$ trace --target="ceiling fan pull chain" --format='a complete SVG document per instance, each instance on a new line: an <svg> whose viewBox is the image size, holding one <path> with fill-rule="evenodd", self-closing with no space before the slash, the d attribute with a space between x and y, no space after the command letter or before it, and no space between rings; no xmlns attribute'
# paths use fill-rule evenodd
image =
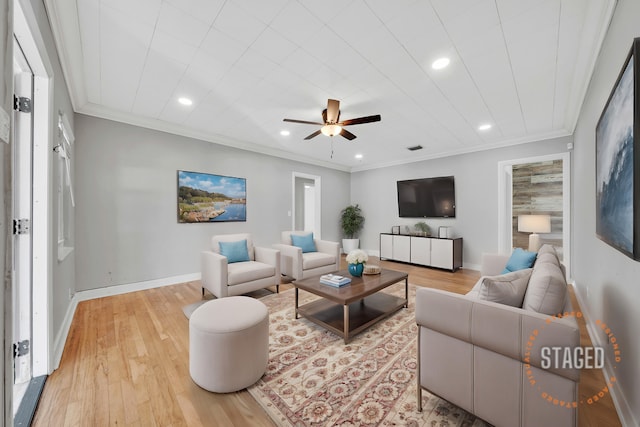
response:
<svg viewBox="0 0 640 427"><path fill-rule="evenodd" d="M333 137L331 137L331 159L333 159L334 149L333 141Z"/></svg>

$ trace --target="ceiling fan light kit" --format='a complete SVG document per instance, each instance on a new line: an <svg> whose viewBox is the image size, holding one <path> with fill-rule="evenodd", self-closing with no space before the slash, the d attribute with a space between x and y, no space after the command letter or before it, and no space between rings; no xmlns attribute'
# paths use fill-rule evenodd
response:
<svg viewBox="0 0 640 427"><path fill-rule="evenodd" d="M303 139L307 140L311 139L320 134L332 137L336 135L340 135L349 140L354 140L357 136L343 128L347 126L374 122L381 121L381 115L375 115L340 121L340 101L332 99L328 99L327 108L322 111L322 116L323 122L315 122L285 118L283 121L288 122L323 126L318 130Z"/></svg>
<svg viewBox="0 0 640 427"><path fill-rule="evenodd" d="M322 134L332 137L336 135L341 133L342 129L343 128L339 125L335 124L328 124L324 126L321 129Z"/></svg>

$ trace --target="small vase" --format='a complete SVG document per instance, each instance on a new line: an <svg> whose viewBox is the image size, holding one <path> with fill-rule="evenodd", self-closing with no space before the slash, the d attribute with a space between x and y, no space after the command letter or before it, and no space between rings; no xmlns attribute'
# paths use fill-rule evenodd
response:
<svg viewBox="0 0 640 427"><path fill-rule="evenodd" d="M364 268L364 264L362 263L358 263L356 264L349 264L348 266L348 270L351 275L355 277L359 277L362 276Z"/></svg>

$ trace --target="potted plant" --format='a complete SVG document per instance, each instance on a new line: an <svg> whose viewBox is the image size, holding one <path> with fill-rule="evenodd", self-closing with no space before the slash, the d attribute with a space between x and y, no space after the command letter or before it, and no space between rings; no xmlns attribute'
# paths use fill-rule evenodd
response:
<svg viewBox="0 0 640 427"><path fill-rule="evenodd" d="M357 236L363 227L365 219L358 204L354 205L349 205L341 211L341 222L340 222L344 237L342 240L343 252L348 253L353 250L358 249L359 245L359 239Z"/></svg>
<svg viewBox="0 0 640 427"><path fill-rule="evenodd" d="M421 236L428 236L430 232L430 228L425 222L421 221L421 222L416 223L414 227L418 230Z"/></svg>

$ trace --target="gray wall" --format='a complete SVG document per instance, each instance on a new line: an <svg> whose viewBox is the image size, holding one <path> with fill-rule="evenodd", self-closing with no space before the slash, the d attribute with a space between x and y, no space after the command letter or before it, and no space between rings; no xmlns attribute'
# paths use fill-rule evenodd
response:
<svg viewBox="0 0 640 427"><path fill-rule="evenodd" d="M608 324L616 335L622 351L622 359L616 368L617 383L613 389L614 393L624 397L635 420L627 419L627 425L640 425L640 339L636 336L640 325L640 262L634 261L598 239L595 234L595 127L627 55L634 37L640 36L640 3L636 0L619 0L611 24L600 53L574 136L575 142L573 176L573 257L574 275L578 291L587 306L592 322L598 319ZM598 330L600 342L606 345L607 341L602 332Z"/></svg>
<svg viewBox="0 0 640 427"><path fill-rule="evenodd" d="M76 142L76 202L77 291L171 277L200 272L200 252L209 248L211 235L240 232L251 232L257 245L267 246L279 242L281 231L291 229L292 218L287 215L292 208L292 171L322 176L322 237L331 240L339 239L339 212L349 201L349 173L287 160L84 115L77 114L75 126ZM247 179L247 221L229 223L177 224L177 170L184 170L242 177Z"/></svg>
<svg viewBox="0 0 640 427"><path fill-rule="evenodd" d="M479 268L482 252L498 252L498 162L557 153L566 151L567 143L573 141L572 137L564 137L505 148L491 150L425 161L392 167L353 173L351 183L352 204L359 203L365 217L365 225L360 237L360 247L367 250L379 250L379 232L391 232L391 226L400 225L402 231L405 225L412 226L421 219L413 218L399 218L398 213L396 180L455 175L456 197L456 218L446 219L424 219L431 228L433 234L437 232L439 226L451 226L454 236L463 238L463 258L465 267Z"/></svg>

